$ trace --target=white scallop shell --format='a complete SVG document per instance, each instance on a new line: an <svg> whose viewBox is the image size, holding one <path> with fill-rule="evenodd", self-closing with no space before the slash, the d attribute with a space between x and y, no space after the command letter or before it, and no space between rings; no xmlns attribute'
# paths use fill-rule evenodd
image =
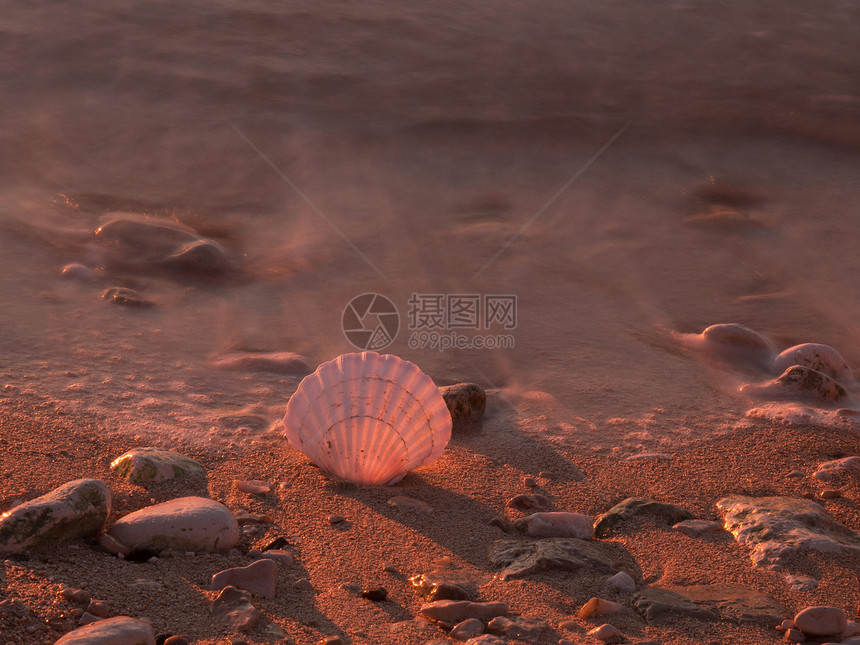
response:
<svg viewBox="0 0 860 645"><path fill-rule="evenodd" d="M450 439L452 420L444 399L433 381L414 364L392 355L364 352L346 354L319 366L315 372L304 378L288 403L284 420L286 435L291 446L301 451L322 469L336 476L360 484L392 484L402 478L408 471L436 460L441 455Z"/></svg>

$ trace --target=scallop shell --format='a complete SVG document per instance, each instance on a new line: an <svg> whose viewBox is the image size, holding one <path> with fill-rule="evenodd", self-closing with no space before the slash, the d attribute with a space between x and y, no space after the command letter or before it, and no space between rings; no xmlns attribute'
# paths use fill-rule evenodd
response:
<svg viewBox="0 0 860 645"><path fill-rule="evenodd" d="M392 355L365 352L346 354L319 366L315 372L304 378L288 403L284 420L286 435L291 446L301 451L322 469L338 477L360 484L393 484L411 470L434 461L441 455L450 439L452 420L444 399L433 381L414 364Z"/></svg>

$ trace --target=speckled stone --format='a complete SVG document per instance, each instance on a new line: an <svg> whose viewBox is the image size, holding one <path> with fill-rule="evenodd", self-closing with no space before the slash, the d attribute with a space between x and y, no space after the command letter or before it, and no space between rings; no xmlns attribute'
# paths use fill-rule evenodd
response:
<svg viewBox="0 0 860 645"><path fill-rule="evenodd" d="M851 381L853 377L852 372L847 363L837 350L827 345L812 343L805 343L788 348L781 353L773 360L773 373L780 374L790 367L796 365L808 367L823 373L840 382L846 382Z"/></svg>
<svg viewBox="0 0 860 645"><path fill-rule="evenodd" d="M112 461L110 468L116 474L138 484L184 478L204 478L206 474L205 470L199 462L172 451L153 447L141 447L130 450Z"/></svg>

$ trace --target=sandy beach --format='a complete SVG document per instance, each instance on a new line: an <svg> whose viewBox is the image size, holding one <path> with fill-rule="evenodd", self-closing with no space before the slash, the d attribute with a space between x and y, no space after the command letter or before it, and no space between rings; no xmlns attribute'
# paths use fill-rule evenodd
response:
<svg viewBox="0 0 860 645"><path fill-rule="evenodd" d="M850 458L860 457L860 260L858 254L858 7L840 0L803 7L774 2L664 3L472 2L414 7L391 2L117 2L69 5L1 3L0 258L0 514L78 479L98 479L111 491L111 512L92 534L34 549L0 545L0 644L50 644L79 627L90 597L104 617L147 618L155 636L177 635L189 643L448 643L449 626L428 619L426 594L409 580L421 575L460 582L471 601L505 604L510 624L498 620L482 642L595 645L604 642L679 644L786 642L776 624L811 606L834 607L849 621L860 621L860 479ZM288 444L282 423L288 402L305 375L339 355L369 348L413 362L439 386L473 382L487 392L481 427L456 428L442 457L389 487L353 485L330 477ZM150 562L119 558L95 541L128 514L188 495L215 500L241 518L240 540L226 553L161 549ZM213 614L212 575L255 563L273 543L281 549L274 598L251 594L257 623L241 631ZM164 448L200 462L206 476L136 485L109 468L114 458L141 446ZM658 503L589 539L528 535L524 518L536 512L578 513L595 522L632 497ZM563 550L562 564L544 558L531 573L506 575L505 549ZM579 616L591 597L620 604L615 613ZM848 626L805 642L852 642ZM244 493L239 483L258 479L272 490ZM621 571L633 579L624 590L607 581ZM385 587L385 601L361 597L373 587ZM621 635L587 633L610 623ZM798 525L778 524L776 507ZM765 524L742 525L750 513Z"/></svg>

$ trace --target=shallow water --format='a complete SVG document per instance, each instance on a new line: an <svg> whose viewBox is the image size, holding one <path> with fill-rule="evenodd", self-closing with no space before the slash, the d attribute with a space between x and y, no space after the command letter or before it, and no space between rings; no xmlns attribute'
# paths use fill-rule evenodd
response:
<svg viewBox="0 0 860 645"><path fill-rule="evenodd" d="M856 84L860 10L854 2L826 2L803 8L772 2L695 4L447 3L411 8L398 3L140 2L97 3L86 0L70 5L1 2L0 50L3 102L0 169L1 371L8 396L26 396L101 415L109 428L146 437L151 433L239 444L265 430L221 419L240 411L275 424L298 376L216 371L210 359L230 349L298 352L315 364L354 349L342 332L342 313L352 297L373 291L388 296L400 312L400 332L385 350L414 361L441 383L467 378L495 391L495 416L563 446L631 453L664 450L737 424L751 404L736 393L749 376L709 365L678 347L672 332L697 333L712 323L742 322L783 347L806 341L831 344L856 369L860 366L860 257L856 252L860 96ZM116 211L182 222L225 247L238 268L229 280L208 280L108 262L92 233ZM414 294L516 295L516 328L454 329L471 342L478 334L513 336L514 348L441 350L410 347L408 300ZM110 286L132 287L158 306L137 311L110 305L100 295ZM64 279L60 269L71 261L106 269L91 282Z"/></svg>

